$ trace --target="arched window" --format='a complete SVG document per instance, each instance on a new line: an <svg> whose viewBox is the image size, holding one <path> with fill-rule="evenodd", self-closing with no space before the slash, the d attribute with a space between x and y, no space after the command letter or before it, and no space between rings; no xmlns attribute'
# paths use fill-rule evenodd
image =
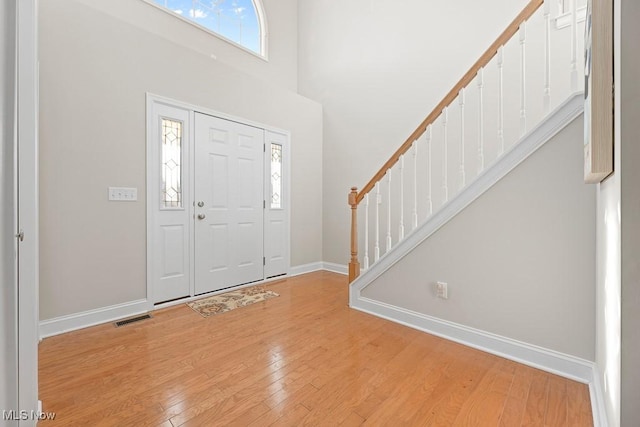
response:
<svg viewBox="0 0 640 427"><path fill-rule="evenodd" d="M263 57L266 57L266 28L263 8L260 0L151 0L152 2L193 23L225 39L243 47Z"/></svg>

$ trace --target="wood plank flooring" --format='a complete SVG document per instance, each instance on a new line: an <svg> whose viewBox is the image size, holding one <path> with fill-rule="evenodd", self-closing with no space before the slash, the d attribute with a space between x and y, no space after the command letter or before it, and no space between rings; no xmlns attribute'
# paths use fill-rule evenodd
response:
<svg viewBox="0 0 640 427"><path fill-rule="evenodd" d="M339 426L451 426L592 426L590 402L587 386L347 308L348 290L345 276L320 271L268 284L280 297L205 319L184 305L153 312L153 319L116 328L111 323L45 339L40 345L40 395L46 412L56 412L55 421L41 421L41 426L286 426L315 425Z"/></svg>

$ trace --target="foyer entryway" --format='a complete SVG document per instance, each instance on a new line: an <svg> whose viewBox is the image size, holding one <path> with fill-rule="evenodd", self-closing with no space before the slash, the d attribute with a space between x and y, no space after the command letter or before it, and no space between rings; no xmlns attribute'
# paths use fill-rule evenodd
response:
<svg viewBox="0 0 640 427"><path fill-rule="evenodd" d="M289 268L288 181L288 133L251 122L149 95L148 107L148 163L147 204L148 232L148 299L153 305L260 281L287 273Z"/></svg>

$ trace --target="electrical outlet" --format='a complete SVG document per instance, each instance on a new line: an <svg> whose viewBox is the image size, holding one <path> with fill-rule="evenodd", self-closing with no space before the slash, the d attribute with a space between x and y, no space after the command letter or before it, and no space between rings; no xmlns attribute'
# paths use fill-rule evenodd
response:
<svg viewBox="0 0 640 427"><path fill-rule="evenodd" d="M436 296L443 299L448 299L448 287L447 283L443 282L436 282Z"/></svg>

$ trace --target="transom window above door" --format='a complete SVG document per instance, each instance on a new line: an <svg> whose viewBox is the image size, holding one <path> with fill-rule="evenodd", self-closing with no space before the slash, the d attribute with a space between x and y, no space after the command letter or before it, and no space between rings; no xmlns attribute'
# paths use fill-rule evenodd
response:
<svg viewBox="0 0 640 427"><path fill-rule="evenodd" d="M260 0L146 0L160 7L189 22L262 57L266 57L266 32L264 18L264 12Z"/></svg>

